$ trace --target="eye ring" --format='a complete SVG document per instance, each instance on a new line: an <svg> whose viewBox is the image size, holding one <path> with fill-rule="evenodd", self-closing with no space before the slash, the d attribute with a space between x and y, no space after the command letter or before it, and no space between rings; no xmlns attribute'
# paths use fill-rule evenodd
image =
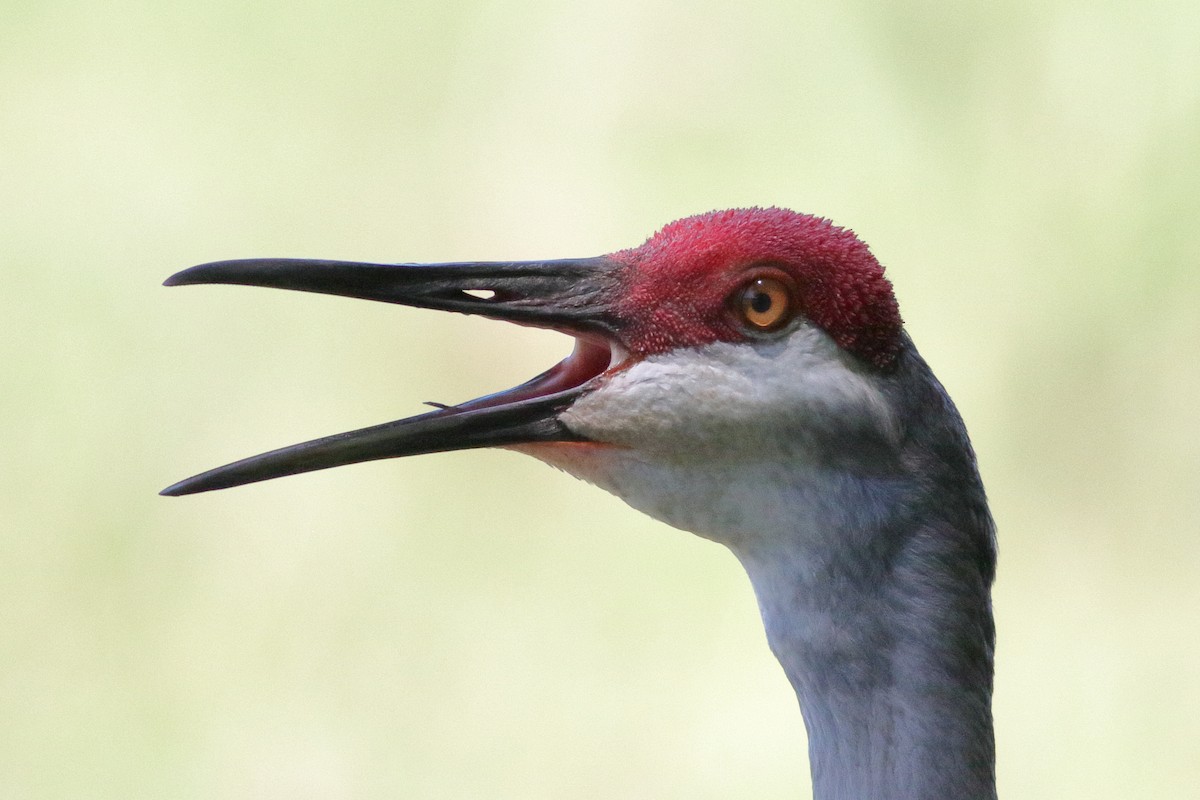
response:
<svg viewBox="0 0 1200 800"><path fill-rule="evenodd" d="M778 330L792 320L795 310L793 287L780 278L768 275L760 275L742 286L733 297L735 314L744 328L753 332L772 332Z"/></svg>

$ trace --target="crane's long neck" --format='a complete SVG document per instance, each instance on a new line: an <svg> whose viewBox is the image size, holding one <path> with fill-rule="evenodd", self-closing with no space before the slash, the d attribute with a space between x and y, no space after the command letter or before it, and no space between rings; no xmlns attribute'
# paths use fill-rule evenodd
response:
<svg viewBox="0 0 1200 800"><path fill-rule="evenodd" d="M889 525L886 545L867 530L873 523L850 515L862 527L822 531L820 538L879 542L871 559L848 555L853 548L825 548L817 552L801 544L776 550L755 548L736 550L755 586L770 644L797 692L808 731L815 800L897 800L901 798L980 799L994 797L994 749L991 710L993 628L988 593L990 573L967 543L973 538L941 526L914 525L902 532ZM812 532L797 531L797 539L808 539Z"/></svg>
<svg viewBox="0 0 1200 800"><path fill-rule="evenodd" d="M827 442L824 457L776 478L779 488L764 520L773 529L726 542L742 562L755 588L771 646L797 692L809 734L815 800L984 800L995 797L994 738L991 712L994 632L990 595L996 560L994 529L968 437L953 403L913 350L892 386L882 385L896 418L906 421L890 445L872 451L871 438Z"/></svg>
<svg viewBox="0 0 1200 800"><path fill-rule="evenodd" d="M993 728L991 714L994 632L989 592L995 560L992 525L969 447L922 449L929 460L915 473L864 475L842 470L772 463L748 464L684 473L645 463L624 462L618 469L588 472L588 477L655 516L723 542L739 557L755 589L770 645L796 691L808 731L815 800L988 800L995 797Z"/></svg>
<svg viewBox="0 0 1200 800"><path fill-rule="evenodd" d="M614 375L604 390L584 397L563 418L569 426L593 440L620 446L542 449L535 454L609 490L650 515L726 545L740 558L754 585L772 648L796 689L808 729L816 800L982 800L995 797L991 699L994 633L989 593L996 561L993 528L967 433L952 403L907 338L893 371L873 374L848 363L822 334L802 328L785 341L751 348L720 344L638 364Z"/></svg>

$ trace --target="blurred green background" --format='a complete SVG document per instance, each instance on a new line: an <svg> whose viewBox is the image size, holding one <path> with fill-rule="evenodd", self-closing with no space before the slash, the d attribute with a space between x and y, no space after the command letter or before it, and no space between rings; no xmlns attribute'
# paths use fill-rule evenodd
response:
<svg viewBox="0 0 1200 800"><path fill-rule="evenodd" d="M748 581L723 549L645 519L608 496L514 453L471 452L357 466L188 499L157 498L160 487L207 467L287 443L415 413L423 400L457 401L522 381L567 353L565 338L497 323L346 300L241 288L161 289L168 273L207 260L267 254L400 261L593 255L636 244L669 219L718 207L777 204L824 215L855 229L890 269L911 332L969 422L1001 534L996 712L1001 795L1028 798L1185 797L1200 787L1200 315L1200 6L1194 2L810 3L559 2L166 4L2 3L0 7L0 239L3 391L0 395L0 796L7 798L787 798L808 792L803 726L790 688L766 647Z"/></svg>

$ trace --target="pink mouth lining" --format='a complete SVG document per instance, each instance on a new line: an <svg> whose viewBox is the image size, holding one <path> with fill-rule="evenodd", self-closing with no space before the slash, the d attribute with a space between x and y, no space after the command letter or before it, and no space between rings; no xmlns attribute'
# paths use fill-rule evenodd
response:
<svg viewBox="0 0 1200 800"><path fill-rule="evenodd" d="M543 373L528 381L513 388L448 407L450 412L462 412L518 403L527 400L551 395L581 386L617 365L618 360L612 346L604 340L576 336L574 351L565 359Z"/></svg>

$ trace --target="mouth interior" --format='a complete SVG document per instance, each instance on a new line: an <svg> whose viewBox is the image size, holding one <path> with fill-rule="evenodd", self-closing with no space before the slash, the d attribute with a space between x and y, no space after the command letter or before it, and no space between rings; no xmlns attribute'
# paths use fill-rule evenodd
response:
<svg viewBox="0 0 1200 800"><path fill-rule="evenodd" d="M450 412L460 412L512 404L531 399L548 396L579 387L619 365L626 358L623 350L616 344L597 338L576 336L574 349L568 357L543 373L513 388L446 408Z"/></svg>

